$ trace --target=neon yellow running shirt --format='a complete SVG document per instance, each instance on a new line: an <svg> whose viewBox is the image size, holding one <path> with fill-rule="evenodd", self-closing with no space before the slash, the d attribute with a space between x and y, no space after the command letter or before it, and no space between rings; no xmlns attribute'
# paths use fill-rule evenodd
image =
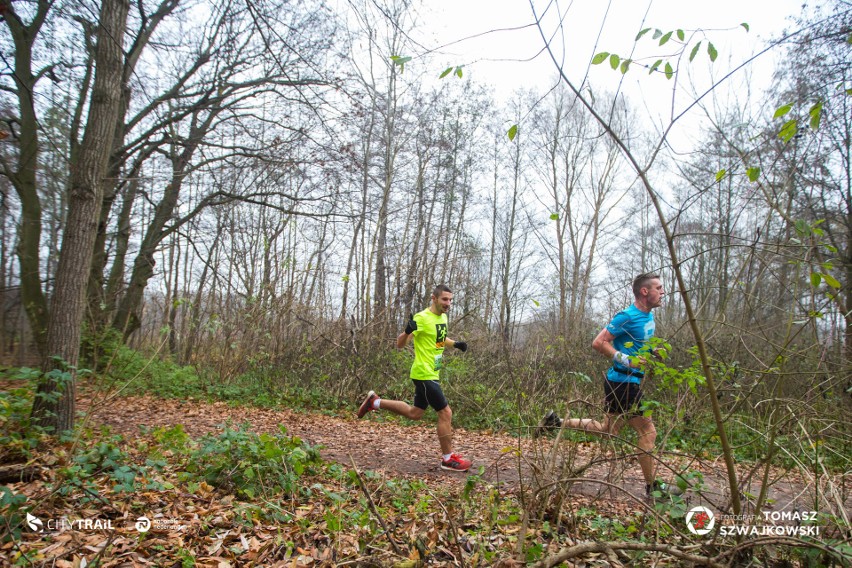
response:
<svg viewBox="0 0 852 568"><path fill-rule="evenodd" d="M410 378L416 380L438 380L441 368L448 327L446 314L436 315L428 308L414 315L414 320L418 326L413 335L415 357L410 374Z"/></svg>

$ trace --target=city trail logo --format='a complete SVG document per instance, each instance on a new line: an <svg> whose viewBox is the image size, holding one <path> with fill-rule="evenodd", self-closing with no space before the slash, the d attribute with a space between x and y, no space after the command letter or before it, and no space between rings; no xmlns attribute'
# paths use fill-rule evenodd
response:
<svg viewBox="0 0 852 568"><path fill-rule="evenodd" d="M114 530L111 519L80 519L70 520L66 518L62 518L48 519L44 521L28 512L26 512L25 522L28 528L34 532L43 532L46 530L52 532L68 530Z"/></svg>
<svg viewBox="0 0 852 568"><path fill-rule="evenodd" d="M42 532L43 528L43 522L37 517L36 517L28 512L26 514L26 524L32 531L37 532Z"/></svg>
<svg viewBox="0 0 852 568"><path fill-rule="evenodd" d="M711 532L715 525L715 515L711 510L703 506L696 506L688 511L686 518L687 529L694 535L703 536Z"/></svg>

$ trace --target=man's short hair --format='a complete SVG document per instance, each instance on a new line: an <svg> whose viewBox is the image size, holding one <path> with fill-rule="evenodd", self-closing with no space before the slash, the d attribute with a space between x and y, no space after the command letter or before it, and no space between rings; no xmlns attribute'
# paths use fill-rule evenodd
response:
<svg viewBox="0 0 852 568"><path fill-rule="evenodd" d="M452 293L452 291L447 285L443 284L439 284L433 289L432 296L436 298L440 297L441 294L445 292Z"/></svg>
<svg viewBox="0 0 852 568"><path fill-rule="evenodd" d="M641 290L643 287L647 287L648 282L654 279L660 279L660 276L656 273L644 273L635 277L633 281L632 286L633 293L636 298L640 297Z"/></svg>

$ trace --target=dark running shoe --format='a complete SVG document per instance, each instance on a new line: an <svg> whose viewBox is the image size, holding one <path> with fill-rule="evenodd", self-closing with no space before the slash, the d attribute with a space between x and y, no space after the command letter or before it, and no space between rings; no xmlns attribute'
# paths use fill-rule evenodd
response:
<svg viewBox="0 0 852 568"><path fill-rule="evenodd" d="M374 391L371 390L359 408L356 416L360 419L369 412L375 409L373 405L374 401L379 398Z"/></svg>
<svg viewBox="0 0 852 568"><path fill-rule="evenodd" d="M468 471L472 464L470 460L463 458L460 454L452 453L449 459L441 461L441 468L445 470L463 472Z"/></svg>
<svg viewBox="0 0 852 568"><path fill-rule="evenodd" d="M549 410L540 421L538 430L545 432L552 432L562 427L562 419L556 415L555 410Z"/></svg>

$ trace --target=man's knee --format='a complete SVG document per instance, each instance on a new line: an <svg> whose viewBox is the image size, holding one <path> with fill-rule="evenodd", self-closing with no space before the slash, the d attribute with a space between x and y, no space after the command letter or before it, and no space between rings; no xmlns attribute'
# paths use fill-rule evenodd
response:
<svg viewBox="0 0 852 568"><path fill-rule="evenodd" d="M420 408L412 405L409 415L410 420L419 420L423 417L425 413L425 409Z"/></svg>
<svg viewBox="0 0 852 568"><path fill-rule="evenodd" d="M437 412L438 419L444 421L451 422L452 418L452 411L450 406L446 406L441 410Z"/></svg>
<svg viewBox="0 0 852 568"><path fill-rule="evenodd" d="M655 443L657 432L654 424L649 419L647 422L643 422L637 429L636 427L639 443L650 447Z"/></svg>

